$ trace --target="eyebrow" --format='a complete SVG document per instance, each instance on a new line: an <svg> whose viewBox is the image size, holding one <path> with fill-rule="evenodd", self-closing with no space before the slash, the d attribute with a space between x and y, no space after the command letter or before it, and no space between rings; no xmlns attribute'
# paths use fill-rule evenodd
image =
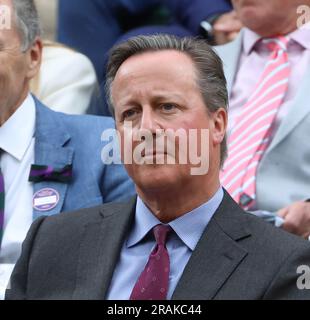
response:
<svg viewBox="0 0 310 320"><path fill-rule="evenodd" d="M181 94L174 93L170 93L166 95L157 93L159 94L155 94L151 99L151 102L157 104L155 103L168 102L173 102L172 100L178 99L176 100L182 102L185 100ZM130 105L134 107L140 106L139 105L139 103L132 97L126 97L121 103L121 105Z"/></svg>
<svg viewBox="0 0 310 320"><path fill-rule="evenodd" d="M151 99L151 102L154 104L158 104L166 102L171 103L184 104L186 101L183 94L182 93L172 92L167 92L166 94L160 93L155 94Z"/></svg>
<svg viewBox="0 0 310 320"><path fill-rule="evenodd" d="M173 92L174 93L170 92L169 92L165 95L166 94L158 94L153 97L152 100L155 102L166 100L175 99L179 99L183 100L183 96L180 94Z"/></svg>

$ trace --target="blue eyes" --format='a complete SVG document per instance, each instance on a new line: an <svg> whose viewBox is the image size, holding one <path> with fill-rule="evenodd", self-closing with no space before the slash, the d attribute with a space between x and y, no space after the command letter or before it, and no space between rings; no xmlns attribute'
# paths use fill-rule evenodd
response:
<svg viewBox="0 0 310 320"><path fill-rule="evenodd" d="M171 104L163 104L162 106L161 104L161 109L164 111L173 111L175 109L175 105Z"/></svg>
<svg viewBox="0 0 310 320"><path fill-rule="evenodd" d="M131 117L136 114L136 110L128 110L123 113L123 118L126 119Z"/></svg>

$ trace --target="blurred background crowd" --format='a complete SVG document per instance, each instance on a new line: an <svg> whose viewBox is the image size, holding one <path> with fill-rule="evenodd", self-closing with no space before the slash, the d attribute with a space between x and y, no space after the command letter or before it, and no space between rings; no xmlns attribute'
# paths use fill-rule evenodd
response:
<svg viewBox="0 0 310 320"><path fill-rule="evenodd" d="M43 0L36 1L42 22L45 42L51 41L60 43L85 55L92 63L95 69L99 87L93 88L91 100L86 102L84 97L91 92L86 90L87 85L91 88L92 78L91 67L79 56L81 62L79 63L81 70L76 70L75 78L79 78L83 82L79 85L85 88L85 96L79 94L80 105L76 105L74 109L68 109L63 105L58 109L56 101L38 96L47 104L54 105L55 110L72 113L85 113L111 116L104 97L105 71L108 51L115 44L132 36L140 34L165 33L181 36L199 36L204 37L212 44L223 44L232 40L236 37L242 26L233 9L229 0L211 1L196 0L194 1L156 0L142 1L138 0L100 1L96 0L86 1L81 0L75 1L73 6L72 1L60 0L47 1ZM49 48L49 53L45 53L50 59L51 51L55 51L53 57L57 56L56 49ZM71 60L68 54L62 54L62 61ZM79 71L83 73L83 79L81 79ZM52 47L51 42L46 45ZM71 102L68 97L67 104ZM76 59L75 65L79 64Z"/></svg>

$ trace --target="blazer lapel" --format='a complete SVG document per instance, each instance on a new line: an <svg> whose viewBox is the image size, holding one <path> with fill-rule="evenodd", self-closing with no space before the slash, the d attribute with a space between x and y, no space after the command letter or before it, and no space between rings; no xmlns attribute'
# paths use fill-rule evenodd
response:
<svg viewBox="0 0 310 320"><path fill-rule="evenodd" d="M215 47L215 49L223 61L223 66L226 79L227 83L227 89L230 96L232 89L235 77L238 69L241 51L242 47L243 31L241 31L237 38L232 42L228 44L221 46Z"/></svg>
<svg viewBox="0 0 310 320"><path fill-rule="evenodd" d="M220 289L223 284L236 269L248 252L236 242L250 235L244 226L242 219L242 212L226 193L225 198L207 228L192 255L174 292L172 299L212 299ZM105 206L101 207L101 215L100 220L86 224L84 228L84 233L80 248L80 253L77 268L77 276L76 285L72 299L105 299L125 238L133 222L136 199L135 197L129 204L113 204L113 208Z"/></svg>
<svg viewBox="0 0 310 320"><path fill-rule="evenodd" d="M136 197L128 204L113 204L113 211L106 209L102 209L101 216L101 223L91 223L85 226L84 238L81 244L80 255L77 270L77 281L75 290L73 295L73 299L96 299L103 300L106 296L121 249L126 235L132 223L135 207Z"/></svg>
<svg viewBox="0 0 310 320"><path fill-rule="evenodd" d="M55 167L64 167L65 165L72 164L74 151L73 148L65 145L71 138L69 134L56 116L56 113L48 109L44 106L36 99L36 120L35 143L35 164L42 165L49 165ZM45 182L34 183L33 192L34 190L34 198L38 192L44 189L51 189L58 199L54 206L51 206L50 210L42 211L34 207L33 212L33 218L35 219L42 214L47 215L52 215L61 212L66 194L68 184L64 183L49 181L43 181Z"/></svg>
<svg viewBox="0 0 310 320"><path fill-rule="evenodd" d="M214 298L231 274L237 270L238 266L247 254L247 251L240 246L237 241L250 235L242 221L242 214L244 214L237 205L233 202L226 192L223 201L207 227L202 237L194 251L173 294L172 299L177 300L187 299L190 300L202 300Z"/></svg>

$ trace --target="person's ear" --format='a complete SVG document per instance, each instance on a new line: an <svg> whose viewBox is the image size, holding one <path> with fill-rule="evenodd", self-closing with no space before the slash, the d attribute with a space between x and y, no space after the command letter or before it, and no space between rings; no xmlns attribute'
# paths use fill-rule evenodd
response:
<svg viewBox="0 0 310 320"><path fill-rule="evenodd" d="M39 71L41 65L43 45L41 39L37 38L31 47L27 50L28 62L28 69L27 76L30 80L31 79L35 77Z"/></svg>
<svg viewBox="0 0 310 320"><path fill-rule="evenodd" d="M213 121L213 133L212 138L214 146L216 145L220 145L225 137L227 127L228 119L227 112L225 108L219 108L219 109L215 111L212 115Z"/></svg>

